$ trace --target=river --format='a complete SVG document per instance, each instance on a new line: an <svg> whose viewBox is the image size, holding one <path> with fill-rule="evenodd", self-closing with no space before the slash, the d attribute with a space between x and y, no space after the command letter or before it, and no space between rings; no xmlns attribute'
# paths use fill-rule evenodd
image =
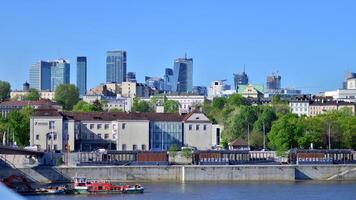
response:
<svg viewBox="0 0 356 200"><path fill-rule="evenodd" d="M263 183L259 182L227 183L186 183L182 184L178 183L144 183L145 190L144 194L95 195L86 196L82 195L71 196L69 195L57 196L27 196L26 199L37 200L79 200L83 199L88 200L97 199L104 200L149 200L154 199L175 200L179 199L200 200L211 200L215 199L228 200L232 199L251 200L321 200L347 200L356 199L356 182L325 182L303 181L299 181L295 182L279 182Z"/></svg>

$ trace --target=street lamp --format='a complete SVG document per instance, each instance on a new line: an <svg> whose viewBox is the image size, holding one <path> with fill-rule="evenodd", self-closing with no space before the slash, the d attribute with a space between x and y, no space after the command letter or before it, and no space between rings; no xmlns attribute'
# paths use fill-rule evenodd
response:
<svg viewBox="0 0 356 200"><path fill-rule="evenodd" d="M263 120L263 149L266 150L266 141L265 128L265 123Z"/></svg>

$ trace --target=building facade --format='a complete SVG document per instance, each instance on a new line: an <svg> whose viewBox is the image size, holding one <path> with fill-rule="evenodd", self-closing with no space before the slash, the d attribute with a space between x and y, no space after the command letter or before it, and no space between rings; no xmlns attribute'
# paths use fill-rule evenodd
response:
<svg viewBox="0 0 356 200"><path fill-rule="evenodd" d="M11 111L20 110L25 107L28 106L33 107L31 108L37 109L41 107L52 107L57 109L61 109L62 107L58 105L56 105L52 102L49 100L41 99L43 100L33 101L5 101L0 103L0 113L2 117L6 118L7 116Z"/></svg>
<svg viewBox="0 0 356 200"><path fill-rule="evenodd" d="M77 57L77 86L79 90L80 95L82 96L86 94L87 88L87 58L82 56L81 57Z"/></svg>
<svg viewBox="0 0 356 200"><path fill-rule="evenodd" d="M167 68L165 69L164 82L164 91L167 93L173 92L173 82L174 80L173 69L169 68Z"/></svg>
<svg viewBox="0 0 356 200"><path fill-rule="evenodd" d="M30 87L39 90L51 90L51 70L52 66L51 62L41 61L38 62L30 66L29 75L29 81Z"/></svg>
<svg viewBox="0 0 356 200"><path fill-rule="evenodd" d="M326 113L327 112L335 110L340 110L345 109L349 110L353 113L355 113L355 103L351 102L347 102L330 100L326 101L322 99L321 100L313 101L309 106L309 116L311 116L311 117Z"/></svg>
<svg viewBox="0 0 356 200"><path fill-rule="evenodd" d="M241 85L247 85L249 82L248 76L245 72L245 68L242 73L233 74L234 78L234 89L237 90L238 86Z"/></svg>
<svg viewBox="0 0 356 200"><path fill-rule="evenodd" d="M137 82L136 75L136 73L134 72L128 72L127 74L126 81L129 82Z"/></svg>
<svg viewBox="0 0 356 200"><path fill-rule="evenodd" d="M155 113L95 112L89 113L61 112L51 109L40 109L35 112L31 118L30 133L30 146L39 146L39 149L48 151L55 150L63 151L66 147L71 151L92 151L101 148L116 150L168 150L170 146L175 145L179 147L185 146L194 147L198 149L211 149L216 142L216 136L212 129L212 124L203 113L190 113L186 115L181 115L177 113Z"/></svg>
<svg viewBox="0 0 356 200"><path fill-rule="evenodd" d="M121 83L125 81L126 81L127 61L127 55L126 51L108 51L106 57L106 82L109 83Z"/></svg>
<svg viewBox="0 0 356 200"><path fill-rule="evenodd" d="M176 92L191 92L193 88L193 60L192 58L188 58L184 57L186 58L179 58L174 61L174 74L173 91Z"/></svg>
<svg viewBox="0 0 356 200"><path fill-rule="evenodd" d="M55 91L56 87L62 84L69 84L70 82L70 66L69 62L63 59L60 59L53 62L52 61L51 76L51 91Z"/></svg>
<svg viewBox="0 0 356 200"><path fill-rule="evenodd" d="M310 98L303 96L301 97L296 97L292 99L289 101L289 105L291 112L298 115L299 116L306 115L304 116L309 116L309 106L311 102Z"/></svg>

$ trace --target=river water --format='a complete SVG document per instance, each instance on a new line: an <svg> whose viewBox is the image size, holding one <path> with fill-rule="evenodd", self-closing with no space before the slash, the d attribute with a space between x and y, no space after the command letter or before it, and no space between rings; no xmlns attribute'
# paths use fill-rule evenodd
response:
<svg viewBox="0 0 356 200"><path fill-rule="evenodd" d="M90 200L94 199L107 200L149 200L154 199L175 200L179 199L194 200L216 200L214 199L229 200L282 200L351 200L356 199L356 182L325 182L303 181L297 182L268 182L230 183L152 183L146 183L142 185L145 187L145 194L129 194L107 195L80 195L72 196L68 195L58 196L27 196L26 199L39 200L49 200L53 199L64 200Z"/></svg>

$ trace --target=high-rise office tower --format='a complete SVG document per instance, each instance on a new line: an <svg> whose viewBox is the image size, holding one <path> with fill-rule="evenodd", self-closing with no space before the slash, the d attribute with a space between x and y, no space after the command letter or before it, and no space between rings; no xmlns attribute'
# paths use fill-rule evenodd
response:
<svg viewBox="0 0 356 200"><path fill-rule="evenodd" d="M165 69L164 82L164 91L167 92L172 92L173 88L173 80L174 78L173 73L173 69L169 68L167 68Z"/></svg>
<svg viewBox="0 0 356 200"><path fill-rule="evenodd" d="M244 69L242 73L233 74L234 78L234 85L235 89L237 89L239 85L247 85L249 83L248 76L245 72L245 66Z"/></svg>
<svg viewBox="0 0 356 200"><path fill-rule="evenodd" d="M109 51L107 52L106 63L106 82L109 83L121 83L125 81L126 81L127 60L127 55L126 51Z"/></svg>
<svg viewBox="0 0 356 200"><path fill-rule="evenodd" d="M273 73L271 75L267 76L266 89L269 90L277 90L281 89L281 76Z"/></svg>
<svg viewBox="0 0 356 200"><path fill-rule="evenodd" d="M53 65L49 62L44 61L40 61L30 66L29 75L29 81L30 87L39 90L51 90L51 65Z"/></svg>
<svg viewBox="0 0 356 200"><path fill-rule="evenodd" d="M50 63L52 63L51 72L51 90L54 91L55 91L56 87L62 84L69 84L70 82L70 66L69 62L63 59L60 59L53 62Z"/></svg>
<svg viewBox="0 0 356 200"><path fill-rule="evenodd" d="M81 57L77 57L77 87L81 96L86 94L87 88L87 58L83 56L79 56Z"/></svg>
<svg viewBox="0 0 356 200"><path fill-rule="evenodd" d="M159 91L163 91L164 89L164 80L162 78L158 77L153 77L145 76L145 82L147 86L151 87L151 88Z"/></svg>
<svg viewBox="0 0 356 200"><path fill-rule="evenodd" d="M176 92L191 92L193 88L193 60L194 59L185 57L186 58L179 58L174 61L174 74L173 91Z"/></svg>
<svg viewBox="0 0 356 200"><path fill-rule="evenodd" d="M136 77L136 73L134 72L128 72L126 77L126 81L129 82L137 82Z"/></svg>

